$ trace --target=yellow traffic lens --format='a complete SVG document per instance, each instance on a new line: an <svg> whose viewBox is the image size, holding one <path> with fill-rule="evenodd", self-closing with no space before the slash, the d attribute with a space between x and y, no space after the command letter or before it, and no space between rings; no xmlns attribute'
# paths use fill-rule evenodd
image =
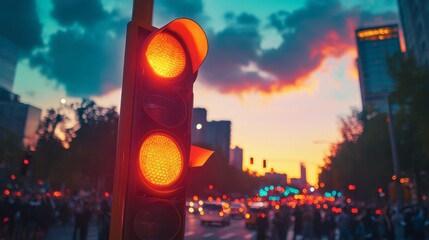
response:
<svg viewBox="0 0 429 240"><path fill-rule="evenodd" d="M184 168L184 163L182 154L179 147L172 137L161 133L156 133L147 137L141 145L139 156L139 165L142 175L148 182L156 187L167 187L177 181L181 174Z"/></svg>
<svg viewBox="0 0 429 240"><path fill-rule="evenodd" d="M162 32L151 39L146 51L145 54L147 61L154 72L159 76L165 78L174 78L180 75L184 71L186 64L186 55L184 49L182 45L175 37L168 33Z"/></svg>

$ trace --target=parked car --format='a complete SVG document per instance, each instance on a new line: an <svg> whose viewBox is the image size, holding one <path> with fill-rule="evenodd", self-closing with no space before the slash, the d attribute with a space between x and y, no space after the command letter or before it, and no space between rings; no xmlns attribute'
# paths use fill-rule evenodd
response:
<svg viewBox="0 0 429 240"><path fill-rule="evenodd" d="M238 203L234 202L230 204L231 212L231 217L233 218L235 217L240 218L244 218L247 211L247 209L244 203Z"/></svg>
<svg viewBox="0 0 429 240"><path fill-rule="evenodd" d="M229 225L231 219L230 215L231 211L229 204L225 202L206 202L202 205L202 209L203 209L200 213L200 217L201 225L213 223L219 223L223 225Z"/></svg>
<svg viewBox="0 0 429 240"><path fill-rule="evenodd" d="M256 227L258 217L268 217L268 212L269 210L267 206L257 204L259 205L254 205L250 206L246 214L245 215L245 227L247 228L251 228Z"/></svg>

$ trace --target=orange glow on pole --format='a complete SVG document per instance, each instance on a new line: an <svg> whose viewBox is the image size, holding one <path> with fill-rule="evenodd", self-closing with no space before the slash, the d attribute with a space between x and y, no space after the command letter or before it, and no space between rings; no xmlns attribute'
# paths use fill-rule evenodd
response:
<svg viewBox="0 0 429 240"><path fill-rule="evenodd" d="M177 77L182 74L185 68L186 64L186 54L183 47L179 41L175 37L170 34L165 32L161 32L154 36L149 43L145 53L146 58L149 65L156 75L165 78L169 79Z"/></svg>
<svg viewBox="0 0 429 240"><path fill-rule="evenodd" d="M159 133L155 133L150 135L146 138L141 146L139 156L139 165L141 174L146 181L156 187L168 187L175 183L181 175L184 169L184 163L182 153L179 147L173 138L165 134Z"/></svg>

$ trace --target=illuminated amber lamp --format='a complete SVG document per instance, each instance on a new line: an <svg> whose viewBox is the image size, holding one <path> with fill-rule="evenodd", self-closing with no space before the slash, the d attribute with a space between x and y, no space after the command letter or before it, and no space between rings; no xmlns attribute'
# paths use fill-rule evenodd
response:
<svg viewBox="0 0 429 240"><path fill-rule="evenodd" d="M158 188L163 188L171 186L178 181L182 174L184 169L183 155L176 141L169 135L161 133L154 133L145 138L140 148L139 161L140 172L143 179L153 187Z"/></svg>
<svg viewBox="0 0 429 240"><path fill-rule="evenodd" d="M208 52L208 44L206 35L200 26L195 22L189 19L181 18L173 21L158 31L154 33L154 35L148 38L147 47L143 50L144 54L143 69L147 69L151 71L157 76L163 79L169 80L176 79L184 73L188 64L190 64L191 73L196 73Z"/></svg>
<svg viewBox="0 0 429 240"><path fill-rule="evenodd" d="M175 37L170 34L166 32L161 32L153 37L149 43L145 53L146 60L151 68L157 76L168 79L175 78L181 75L185 69L186 63L186 55L184 50L181 44Z"/></svg>

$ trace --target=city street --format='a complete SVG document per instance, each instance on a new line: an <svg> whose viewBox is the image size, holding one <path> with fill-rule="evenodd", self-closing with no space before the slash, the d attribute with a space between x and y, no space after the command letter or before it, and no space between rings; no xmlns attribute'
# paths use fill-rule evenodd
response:
<svg viewBox="0 0 429 240"><path fill-rule="evenodd" d="M65 239L69 240L73 239L73 226L71 225L67 225L65 226L54 226L50 228L45 238L47 240L60 240ZM89 227L88 231L87 240L98 240L98 232L97 228L95 224L91 224ZM79 239L78 237L75 239Z"/></svg>
<svg viewBox="0 0 429 240"><path fill-rule="evenodd" d="M230 226L222 226L218 224L214 224L202 226L200 222L199 217L195 215L188 214L187 216L185 234L185 239L193 240L202 239L232 239L236 240L245 239L256 239L256 230L249 230L245 228L243 220L235 219L232 220ZM46 237L46 240L50 240L73 239L73 226L71 225L64 226L66 227L58 226L52 227L49 231ZM94 240L98 239L96 224L91 224L88 231L88 236L87 240Z"/></svg>
<svg viewBox="0 0 429 240"><path fill-rule="evenodd" d="M391 239L429 239L429 0L242 1L94 0L90 1L26 0L22 1L1 1L0 17L0 240L120 240L149 239L214 240Z"/></svg>
<svg viewBox="0 0 429 240"><path fill-rule="evenodd" d="M197 240L201 239L210 240L220 239L227 240L225 239L236 240L251 240L256 239L256 229L246 229L245 227L244 220L240 219L232 219L230 226L223 226L219 224L211 224L202 226L198 215L187 214L185 233L185 240ZM52 240L73 239L73 225L68 225L66 226L55 226L50 229L46 236L45 240ZM98 232L95 224L91 224L88 231L88 236L87 240L98 240ZM287 239L292 239L293 233L290 229ZM269 235L269 230L267 232Z"/></svg>
<svg viewBox="0 0 429 240"><path fill-rule="evenodd" d="M187 219L185 233L185 239L193 240L194 239L241 239L256 239L256 230L250 230L246 229L244 224L244 220L239 219L235 219L231 220L231 224L228 226L223 226L219 224L214 224L201 226L201 224L198 215L192 215L188 214Z"/></svg>

